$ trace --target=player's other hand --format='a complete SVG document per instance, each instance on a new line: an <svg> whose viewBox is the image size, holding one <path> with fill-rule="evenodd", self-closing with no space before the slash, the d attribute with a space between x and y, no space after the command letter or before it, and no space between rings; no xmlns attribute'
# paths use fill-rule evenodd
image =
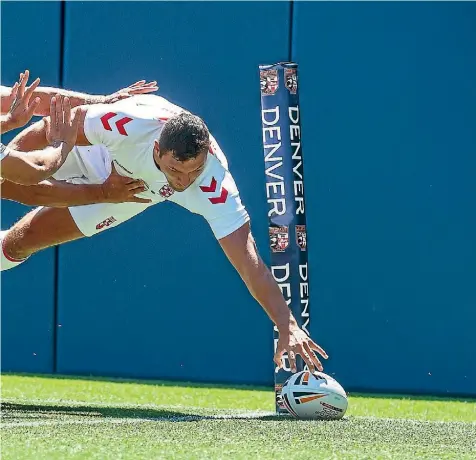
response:
<svg viewBox="0 0 476 460"><path fill-rule="evenodd" d="M72 119L71 112L71 104L69 98L59 96L51 97L50 106L50 119L45 119L47 124L47 138L51 144L62 143L66 144L69 150L73 148L76 142L79 122L79 113L78 111Z"/></svg>
<svg viewBox="0 0 476 460"><path fill-rule="evenodd" d="M106 181L102 185L103 194L104 198L104 202L113 203L131 202L144 203L150 203L151 200L134 196L146 190L144 183L140 180L135 179L118 174L112 162L112 170L110 175Z"/></svg>
<svg viewBox="0 0 476 460"><path fill-rule="evenodd" d="M274 360L279 369L283 364L282 357L287 350L291 372L296 372L296 355L300 355L308 367L310 372L322 371L323 367L317 355L318 354L327 360L328 354L318 345L300 328L296 325L290 324L289 327L279 329L279 338L275 355Z"/></svg>
<svg viewBox="0 0 476 460"><path fill-rule="evenodd" d="M14 129L23 126L30 121L34 114L35 110L38 106L40 102L40 98L36 98L31 102L31 98L35 90L39 86L40 80L38 77L28 88L26 87L29 76L29 72L27 69L25 72L20 74L20 80L13 86L10 97L12 101L10 108L5 117L10 129Z"/></svg>
<svg viewBox="0 0 476 460"><path fill-rule="evenodd" d="M121 89L114 93L105 97L105 103L113 103L123 99L125 99L135 95L144 94L154 92L158 90L157 81L147 82L145 80L141 80L136 82L128 87Z"/></svg>

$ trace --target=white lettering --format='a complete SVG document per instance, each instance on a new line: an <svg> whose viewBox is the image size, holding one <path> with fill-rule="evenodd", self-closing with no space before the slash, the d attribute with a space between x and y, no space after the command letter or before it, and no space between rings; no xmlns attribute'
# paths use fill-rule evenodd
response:
<svg viewBox="0 0 476 460"><path fill-rule="evenodd" d="M289 107L288 112L289 118L293 124L298 124L299 122L299 107Z"/></svg>
<svg viewBox="0 0 476 460"><path fill-rule="evenodd" d="M262 110L262 123L268 126L270 126L274 125L279 122L280 115L279 110L279 106L277 106L273 109L270 109ZM268 114L275 114L275 118L271 121L267 121L266 119L266 115Z"/></svg>
<svg viewBox="0 0 476 460"><path fill-rule="evenodd" d="M268 168L266 168L265 173L268 176L279 180L283 180L283 176L275 174L273 171L281 166L284 163L280 162L273 165ZM276 159L275 159L271 161L276 161ZM266 162L266 157L265 160Z"/></svg>
<svg viewBox="0 0 476 460"><path fill-rule="evenodd" d="M272 150L265 155L265 162L272 161L281 161L283 157L279 157L273 158L273 154L277 151L278 151L281 146L281 142L277 144L275 144L265 145L264 147L265 149L272 148Z"/></svg>
<svg viewBox="0 0 476 460"><path fill-rule="evenodd" d="M269 138L271 139L274 137L273 132L276 132L276 136L279 141L281 140L281 132L280 127L273 127L269 128L263 128L263 143L266 143L266 133L269 133Z"/></svg>
<svg viewBox="0 0 476 460"><path fill-rule="evenodd" d="M307 335L309 336L310 334L308 327L310 322L309 315L306 316L308 316L305 322L303 323L302 328Z"/></svg>
<svg viewBox="0 0 476 460"><path fill-rule="evenodd" d="M299 169L302 165L302 164L301 160L298 164L293 167L293 173L298 176L301 180L302 182L303 177L299 170Z"/></svg>
<svg viewBox="0 0 476 460"><path fill-rule="evenodd" d="M297 136L297 139L300 139L300 127L297 125L290 125L290 134L291 140L294 140Z"/></svg>
<svg viewBox="0 0 476 460"><path fill-rule="evenodd" d="M309 309L308 311L309 303L308 276L308 266L306 262L305 264L299 265L299 273L301 282L300 283L300 289L301 317L303 321L302 329L309 335L308 327L310 320Z"/></svg>
<svg viewBox="0 0 476 460"><path fill-rule="evenodd" d="M293 142L295 143L291 143L291 146L293 151L292 155L292 159L297 160L301 160L302 158L300 154L301 144L300 142Z"/></svg>
<svg viewBox="0 0 476 460"><path fill-rule="evenodd" d="M285 264L287 265L277 266L272 266L271 269L273 276L277 283L280 283L285 281L289 278L290 272L289 267L289 263ZM280 277L278 277L278 273L284 271L284 276Z"/></svg>
<svg viewBox="0 0 476 460"><path fill-rule="evenodd" d="M285 198L280 198L282 199L270 199L268 200L268 204L272 204L272 208L268 211L268 216L270 217L273 215L284 215L286 212L286 207Z"/></svg>
<svg viewBox="0 0 476 460"><path fill-rule="evenodd" d="M274 215L284 215L286 211L285 188L283 175L279 172L283 164L283 158L277 153L281 147L282 143L280 142L266 145L266 140L267 134L270 139L275 138L280 141L281 137L280 127L271 127L269 128L263 128L263 140L265 152L265 175L276 180L275 182L271 182L266 184L267 201L269 206L268 215L270 217ZM264 125L271 126L275 124L279 121L279 105L275 109L262 110L262 119ZM272 192L277 196L270 197ZM266 115L272 115L271 117ZM271 162L271 165L267 165Z"/></svg>
<svg viewBox="0 0 476 460"><path fill-rule="evenodd" d="M295 195L299 195L299 193L302 197L303 191L303 182L301 181L294 181L294 191Z"/></svg>
<svg viewBox="0 0 476 460"><path fill-rule="evenodd" d="M271 192L276 194L279 193L282 195L286 194L285 193L284 182L270 182L266 183L266 188L267 198L271 198ZM280 192L278 192L278 188L281 188Z"/></svg>
<svg viewBox="0 0 476 460"><path fill-rule="evenodd" d="M306 281L307 281L308 277L308 272L307 263L306 263L302 265L299 265L299 272L301 280Z"/></svg>
<svg viewBox="0 0 476 460"><path fill-rule="evenodd" d="M299 112L299 107L289 107L288 114L291 123L290 126L290 136L292 141L297 139L297 142L291 142L292 155L292 159L298 163L293 166L293 174L295 178L293 185L295 200L297 204L296 215L305 213L304 204L303 179L302 168L301 145L300 141L301 133L300 128L298 125L300 117Z"/></svg>

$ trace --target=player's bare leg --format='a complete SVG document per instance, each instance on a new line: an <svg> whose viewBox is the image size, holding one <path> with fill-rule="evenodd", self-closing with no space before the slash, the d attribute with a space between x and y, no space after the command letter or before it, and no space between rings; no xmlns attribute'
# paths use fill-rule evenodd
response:
<svg viewBox="0 0 476 460"><path fill-rule="evenodd" d="M71 215L68 208L37 208L24 217L9 230L1 234L2 246L3 250L1 255L2 265L1 269L6 270L20 264L31 255L43 249L85 237L78 228Z"/></svg>

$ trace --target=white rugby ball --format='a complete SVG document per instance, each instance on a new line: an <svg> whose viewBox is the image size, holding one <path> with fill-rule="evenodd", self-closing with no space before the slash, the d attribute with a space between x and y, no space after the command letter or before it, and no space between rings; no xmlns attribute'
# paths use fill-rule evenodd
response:
<svg viewBox="0 0 476 460"><path fill-rule="evenodd" d="M282 402L290 414L299 419L313 419L330 420L341 419L344 415L348 406L348 401L347 396L342 386L333 378L328 375L321 372L311 373L308 371L303 371L292 375L283 386L281 394Z"/></svg>

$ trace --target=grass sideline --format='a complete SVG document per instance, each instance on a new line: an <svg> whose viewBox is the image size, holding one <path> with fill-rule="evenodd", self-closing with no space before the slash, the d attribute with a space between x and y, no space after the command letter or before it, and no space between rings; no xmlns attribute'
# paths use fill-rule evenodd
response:
<svg viewBox="0 0 476 460"><path fill-rule="evenodd" d="M351 395L348 416L341 422L309 422L275 417L273 413L274 393L271 389L244 387L227 388L219 385L191 385L160 382L18 375L2 375L2 421L1 425L2 459L99 459L222 459L305 459L310 458L349 459L390 459L439 458L469 459L476 458L476 401L372 395Z"/></svg>

